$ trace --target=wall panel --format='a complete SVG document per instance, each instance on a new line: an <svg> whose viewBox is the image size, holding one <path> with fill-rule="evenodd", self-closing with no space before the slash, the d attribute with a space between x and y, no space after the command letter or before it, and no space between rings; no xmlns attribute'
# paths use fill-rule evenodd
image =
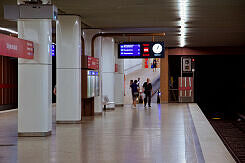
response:
<svg viewBox="0 0 245 163"><path fill-rule="evenodd" d="M3 56L0 56L0 105L9 105L9 104L13 105L17 105L18 94L17 93L17 81L18 83L17 76L18 75L17 73L18 69L17 64L17 59Z"/></svg>

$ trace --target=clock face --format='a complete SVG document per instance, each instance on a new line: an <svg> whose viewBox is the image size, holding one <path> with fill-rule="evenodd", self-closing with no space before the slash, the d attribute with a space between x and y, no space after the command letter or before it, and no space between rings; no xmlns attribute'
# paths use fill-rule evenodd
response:
<svg viewBox="0 0 245 163"><path fill-rule="evenodd" d="M158 43L156 44L154 44L152 48L153 52L156 53L161 53L163 49L162 50L162 45Z"/></svg>

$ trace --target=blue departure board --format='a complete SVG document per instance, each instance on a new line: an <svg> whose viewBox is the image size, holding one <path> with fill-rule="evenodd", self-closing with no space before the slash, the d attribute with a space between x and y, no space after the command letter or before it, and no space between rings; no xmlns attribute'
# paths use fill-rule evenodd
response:
<svg viewBox="0 0 245 163"><path fill-rule="evenodd" d="M124 43L120 43L118 46L118 58L164 58L164 51L165 53L164 46L164 42L126 42Z"/></svg>
<svg viewBox="0 0 245 163"><path fill-rule="evenodd" d="M52 56L55 56L55 54L56 48L55 50L56 46L55 48L56 45L54 44L52 44L51 48L51 52Z"/></svg>
<svg viewBox="0 0 245 163"><path fill-rule="evenodd" d="M140 46L141 48L140 44L122 44L124 45L120 45L120 55L123 56L128 56L126 57L135 56L140 56L141 53L140 50L141 49Z"/></svg>

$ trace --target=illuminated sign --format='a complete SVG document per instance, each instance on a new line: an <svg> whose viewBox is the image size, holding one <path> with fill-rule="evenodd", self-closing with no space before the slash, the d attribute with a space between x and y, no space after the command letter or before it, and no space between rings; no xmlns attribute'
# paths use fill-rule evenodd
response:
<svg viewBox="0 0 245 163"><path fill-rule="evenodd" d="M126 42L118 45L118 58L164 58L164 42Z"/></svg>
<svg viewBox="0 0 245 163"><path fill-rule="evenodd" d="M87 72L89 76L98 76L98 73L99 72L90 70Z"/></svg>
<svg viewBox="0 0 245 163"><path fill-rule="evenodd" d="M55 44L52 44L51 49L51 53L52 55L50 56L55 56L56 48L55 50L56 46Z"/></svg>
<svg viewBox="0 0 245 163"><path fill-rule="evenodd" d="M140 54L140 46L141 48L140 44L121 44L120 47L120 56L128 57L135 56L140 56L141 52Z"/></svg>

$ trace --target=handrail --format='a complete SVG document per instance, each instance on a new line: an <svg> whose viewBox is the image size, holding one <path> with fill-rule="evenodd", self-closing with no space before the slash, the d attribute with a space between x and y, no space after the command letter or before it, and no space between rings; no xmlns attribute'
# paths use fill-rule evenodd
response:
<svg viewBox="0 0 245 163"><path fill-rule="evenodd" d="M137 64L124 70L124 71L128 71L128 70L136 67L140 65L142 65L142 63L138 63L140 64Z"/></svg>

